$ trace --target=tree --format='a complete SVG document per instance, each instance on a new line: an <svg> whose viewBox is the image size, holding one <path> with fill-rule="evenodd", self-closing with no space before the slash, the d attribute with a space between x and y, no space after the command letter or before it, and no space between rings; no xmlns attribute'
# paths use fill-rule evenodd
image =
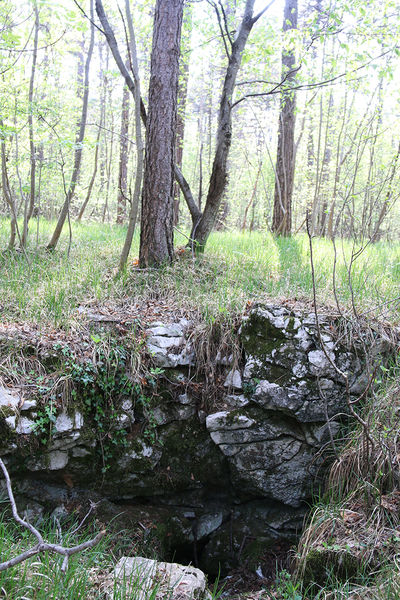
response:
<svg viewBox="0 0 400 600"><path fill-rule="evenodd" d="M129 0L125 0L125 8L128 25L129 38L128 43L128 51L130 72L121 57L116 39L108 21L101 0L96 0L96 11L101 23L103 27L103 32L118 67L134 99L135 131L137 159L134 195L131 204L129 215L128 227L126 236L120 259L119 272L125 267L131 246L134 233L137 216L142 181L143 165L143 144L141 130L141 119L146 125L147 116L140 92L140 80L138 66L135 37L130 10Z"/></svg>
<svg viewBox="0 0 400 600"><path fill-rule="evenodd" d="M23 230L21 241L22 246L26 246L28 235L28 225L33 213L35 204L36 182L36 150L34 140L33 115L33 105L34 85L36 69L39 32L39 13L36 0L34 0L33 5L35 16L35 23L34 44L32 62L31 73L29 87L29 94L28 98L29 106L28 122L29 130L30 158L31 167L30 170L30 187L29 204L27 195L25 199Z"/></svg>
<svg viewBox="0 0 400 600"><path fill-rule="evenodd" d="M90 31L90 38L88 51L86 57L84 73L83 91L82 96L82 109L77 131L75 148L73 169L69 187L66 193L64 203L57 223L51 239L47 246L47 250L54 250L57 245L64 225L70 209L70 205L74 195L77 182L79 175L81 164L83 147L82 147L84 139L86 126L88 106L89 88L89 79L90 65L93 52L94 43L93 6L93 0L90 0L90 7L91 20Z"/></svg>
<svg viewBox="0 0 400 600"><path fill-rule="evenodd" d="M185 116L188 86L189 72L190 50L190 44L193 24L192 17L192 6L189 5L184 14L182 30L183 30L182 37L180 63L180 73L178 91L178 107L176 133L176 163L179 169L182 169L183 149L185 126ZM174 225L177 225L179 218L180 193L179 186L176 182L174 188Z"/></svg>
<svg viewBox="0 0 400 600"><path fill-rule="evenodd" d="M233 40L227 26L225 31L220 31L223 35L228 62L219 106L217 138L212 170L209 183L206 204L202 214L196 205L196 210L191 210L193 224L190 239L190 245L199 251L203 251L208 238L212 230L217 217L223 194L226 187L228 172L227 163L232 140L232 110L233 106L232 99L244 49L253 26L270 5L264 8L261 12L253 17L253 13L255 0L246 0L243 17L235 38ZM217 4L215 8L218 13ZM225 35L228 41L225 41Z"/></svg>
<svg viewBox="0 0 400 600"><path fill-rule="evenodd" d="M181 26L183 13L183 0L157 0L155 9L150 78L148 111L146 133L145 165L142 198L141 229L139 263L141 267L157 266L166 262L171 262L173 258L173 192L175 135L177 116L177 104Z"/></svg>
<svg viewBox="0 0 400 600"><path fill-rule="evenodd" d="M144 148L141 127L141 104L140 81L136 47L136 42L130 10L129 0L125 0L125 7L128 24L129 38L129 55L134 84L134 116L136 147L136 174L134 191L129 213L128 227L126 236L120 259L119 270L122 271L125 267L130 250L135 229L140 199L143 173L143 156Z"/></svg>
<svg viewBox="0 0 400 600"><path fill-rule="evenodd" d="M127 193L127 176L128 166L129 144L128 136L129 132L129 92L128 87L124 86L122 102L120 135L120 147L119 164L118 185L117 208L117 215L116 222L121 225L125 220Z"/></svg>
<svg viewBox="0 0 400 600"><path fill-rule="evenodd" d="M295 123L295 109L296 103L294 90L282 91L280 103L279 125L277 155L275 174L274 207L272 225L272 232L283 235L290 235L292 220L292 199L295 165L294 151L295 145L294 137ZM297 70L295 66L295 54L293 50L284 50L282 54L282 79L289 87L293 82ZM297 22L298 4L297 0L285 0L283 27L283 32L297 28Z"/></svg>

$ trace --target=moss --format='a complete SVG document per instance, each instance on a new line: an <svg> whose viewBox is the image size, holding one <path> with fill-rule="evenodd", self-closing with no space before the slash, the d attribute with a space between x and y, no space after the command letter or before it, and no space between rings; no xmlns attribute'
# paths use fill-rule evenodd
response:
<svg viewBox="0 0 400 600"><path fill-rule="evenodd" d="M309 551L305 560L306 562L304 572L303 581L306 586L314 584L323 585L332 573L336 580L344 582L349 581L356 582L361 579L365 579L365 570L366 566L361 557L357 556L344 548L340 549L334 549L328 547L324 548L314 548Z"/></svg>
<svg viewBox="0 0 400 600"><path fill-rule="evenodd" d="M233 425L240 422L240 416L243 416L243 410L239 408L228 412L228 413L225 418L225 421L227 425Z"/></svg>
<svg viewBox="0 0 400 600"><path fill-rule="evenodd" d="M0 433L1 447L6 448L10 444L17 441L19 437L14 430L10 428L4 420L0 418Z"/></svg>
<svg viewBox="0 0 400 600"><path fill-rule="evenodd" d="M204 484L219 487L228 485L228 469L226 465L226 459L210 439L206 429L200 426L196 418L187 421L175 422L159 428L163 451L159 466L159 474L163 481L163 485L175 490L196 486L195 481L200 481Z"/></svg>
<svg viewBox="0 0 400 600"><path fill-rule="evenodd" d="M272 539L258 538L251 541L244 547L242 554L242 560L246 563L246 567L251 570L255 570L258 566L262 560L268 550L272 547L273 543Z"/></svg>
<svg viewBox="0 0 400 600"><path fill-rule="evenodd" d="M291 316L290 318L289 316L288 322L286 326L286 330L290 332L293 332L295 328L294 326L295 322L295 317Z"/></svg>
<svg viewBox="0 0 400 600"><path fill-rule="evenodd" d="M0 405L0 419L5 419L11 416L16 416L17 414L14 408L10 406L6 405L2 405L1 407Z"/></svg>
<svg viewBox="0 0 400 600"><path fill-rule="evenodd" d="M276 327L266 318L255 312L250 317L243 327L241 337L241 341L247 353L252 356L262 356L269 355L275 349L280 347L286 339L283 330Z"/></svg>

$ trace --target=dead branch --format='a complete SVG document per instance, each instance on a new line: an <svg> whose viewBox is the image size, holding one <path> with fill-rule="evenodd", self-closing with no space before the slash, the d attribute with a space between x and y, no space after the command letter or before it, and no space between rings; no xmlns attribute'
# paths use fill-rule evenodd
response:
<svg viewBox="0 0 400 600"><path fill-rule="evenodd" d="M88 548L91 548L98 544L107 531L101 531L92 539L72 547L67 547L57 544L46 542L39 531L30 523L19 516L17 509L15 500L12 489L10 477L7 468L0 457L0 467L3 473L6 483L7 491L11 506L13 517L17 523L31 532L37 540L37 544L11 559L0 563L0 572L8 569L24 561L33 556L47 551L62 555L64 558L61 568L62 573L65 573L68 567L69 557Z"/></svg>

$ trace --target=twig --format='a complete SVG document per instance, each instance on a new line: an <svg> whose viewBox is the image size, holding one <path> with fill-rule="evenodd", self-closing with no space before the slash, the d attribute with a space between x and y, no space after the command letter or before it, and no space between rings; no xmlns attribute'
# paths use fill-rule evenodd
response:
<svg viewBox="0 0 400 600"><path fill-rule="evenodd" d="M18 513L9 475L7 468L0 457L0 467L3 473L6 483L7 491L15 521L23 527L29 530L36 538L38 543L34 546L23 552L11 559L0 563L0 572L4 571L36 555L47 551L59 554L64 556L61 571L64 575L68 567L69 557L88 548L91 548L98 544L107 531L101 531L92 539L72 547L65 547L61 545L45 542L39 531L30 523L20 517Z"/></svg>
<svg viewBox="0 0 400 600"><path fill-rule="evenodd" d="M312 235L310 231L309 220L309 214L307 210L306 222L307 228L307 233L309 240L310 258L313 292L313 296L314 312L316 321L317 333L322 350L329 363L338 375L339 374L343 379L345 384L347 406L352 417L356 419L363 428L366 437L373 449L375 445L369 430L368 424L354 409L353 405L360 401L368 391L370 388L374 378L374 373L370 379L366 388L355 401L351 400L350 388L348 375L338 367L327 350L322 337L317 305L315 274L313 255Z"/></svg>
<svg viewBox="0 0 400 600"><path fill-rule="evenodd" d="M74 535L76 533L80 530L87 519L94 510L96 510L97 506L98 506L99 502L96 503L90 500L89 499L90 507L86 514L81 521L77 527L71 532L70 531L70 535Z"/></svg>

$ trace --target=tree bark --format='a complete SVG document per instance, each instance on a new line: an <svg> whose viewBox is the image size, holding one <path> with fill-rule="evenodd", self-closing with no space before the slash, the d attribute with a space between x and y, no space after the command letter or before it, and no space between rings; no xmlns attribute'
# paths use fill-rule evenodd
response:
<svg viewBox="0 0 400 600"><path fill-rule="evenodd" d="M183 0L157 0L155 10L149 92L149 99L146 134L145 167L142 200L141 229L139 263L142 268L161 265L173 261L173 193L175 133L176 129L180 39L183 9Z"/></svg>
<svg viewBox="0 0 400 600"><path fill-rule="evenodd" d="M292 223L292 198L295 166L294 159L295 104L295 92L290 90L282 93L280 107L278 141L274 198L274 205L272 225L272 231L277 234L290 236ZM283 28L284 32L297 27L298 0L286 0L284 12ZM282 79L285 79L288 88L293 81L296 73L294 52L291 50L282 54Z"/></svg>
<svg viewBox="0 0 400 600"><path fill-rule="evenodd" d="M94 159L94 163L92 175L89 184L87 193L84 201L82 205L77 218L77 222L80 222L88 204L90 199L96 177L98 168L98 158L100 141L101 129L99 126L97 134Z"/></svg>
<svg viewBox="0 0 400 600"><path fill-rule="evenodd" d="M85 132L87 117L89 90L89 78L90 64L93 52L94 42L94 30L93 19L94 15L93 6L93 0L91 0L90 5L91 22L90 29L90 39L88 51L86 56L83 94L81 118L80 118L76 140L76 144L74 156L74 165L70 183L62 209L55 229L52 237L47 247L48 250L54 250L58 243L64 224L69 212L72 199L74 195L77 182L80 170L82 155L82 148Z"/></svg>
<svg viewBox="0 0 400 600"><path fill-rule="evenodd" d="M244 232L246 228L247 222L247 217L249 209L253 206L256 196L258 183L261 172L263 161L261 157L259 160L257 172L255 180L250 198L245 208L242 224L241 231Z"/></svg>
<svg viewBox="0 0 400 600"><path fill-rule="evenodd" d="M185 12L183 23L183 29L185 32L182 43L180 66L180 73L178 89L178 107L176 133L176 164L182 171L184 133L185 131L185 115L187 95L189 72L190 46L192 27L192 10L189 5ZM174 224L177 225L179 220L180 188L177 181L174 186Z"/></svg>
<svg viewBox="0 0 400 600"><path fill-rule="evenodd" d="M389 209L393 194L393 181L396 174L398 164L400 155L400 141L395 155L394 157L393 157L388 185L384 201L381 208L375 227L374 231L371 237L371 241L375 242L380 240L381 236L380 228L387 213Z"/></svg>
<svg viewBox="0 0 400 600"><path fill-rule="evenodd" d="M117 224L121 224L125 221L126 215L127 187L127 174L128 160L129 142L128 138L129 130L129 89L124 85L122 104L120 138L120 151L119 164L118 185L117 208L117 216L116 220Z"/></svg>
<svg viewBox="0 0 400 600"><path fill-rule="evenodd" d="M130 9L129 0L125 0L125 7L128 24L129 38L129 51L131 67L134 83L134 104L136 151L136 171L134 192L130 208L127 232L119 263L119 271L122 271L125 267L130 251L136 224L143 176L143 156L144 148L141 127L141 102L140 81L135 38Z"/></svg>
<svg viewBox="0 0 400 600"><path fill-rule="evenodd" d="M110 121L110 127L111 135L106 137L105 150L106 150L105 157L106 185L106 191L104 204L103 209L102 222L104 223L106 219L106 215L108 215L108 221L110 221L109 208L109 196L110 186L112 175L112 162L113 158L114 136L114 114L112 110L112 87L111 82L109 82L108 89L108 104L111 108Z"/></svg>
<svg viewBox="0 0 400 600"><path fill-rule="evenodd" d="M0 140L1 156L1 165L2 185L3 197L10 210L10 237L8 247L9 250L14 249L17 232L17 211L15 202L13 198L9 183L7 168L7 161L5 143L5 134L2 132ZM3 122L0 118L0 126L3 131L4 127Z"/></svg>

